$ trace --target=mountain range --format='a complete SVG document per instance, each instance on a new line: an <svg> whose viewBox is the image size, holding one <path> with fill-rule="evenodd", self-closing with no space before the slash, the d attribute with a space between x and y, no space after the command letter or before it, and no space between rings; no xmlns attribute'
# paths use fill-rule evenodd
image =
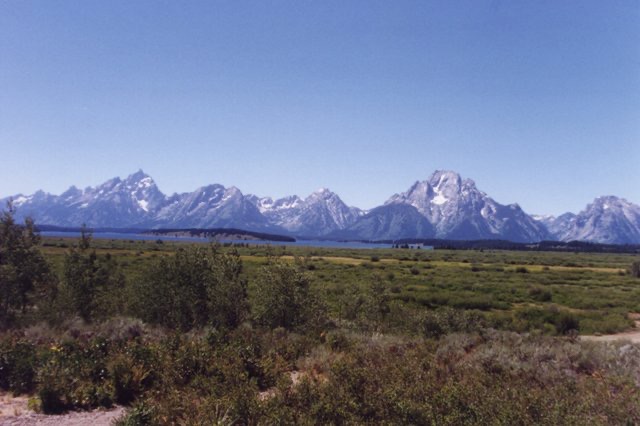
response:
<svg viewBox="0 0 640 426"><path fill-rule="evenodd" d="M529 215L516 204L502 205L477 188L473 180L464 179L454 171L436 171L427 180L415 182L406 192L392 195L384 204L368 211L346 205L339 196L324 187L304 198L294 195L278 199L242 193L238 188L212 184L187 193L166 195L160 191L152 178L141 170L123 179L115 178L95 187L80 189L73 186L59 196L39 191L31 195L20 194L0 200L3 205L12 198L18 220L30 215L40 224L74 227L83 224L92 227L127 228L234 228L314 238L381 240L408 238L433 238L475 240L480 239L500 239L518 242L535 242L545 240L570 241L574 240L615 244L640 244L640 206L614 196L598 197L578 214L568 213L556 217Z"/></svg>

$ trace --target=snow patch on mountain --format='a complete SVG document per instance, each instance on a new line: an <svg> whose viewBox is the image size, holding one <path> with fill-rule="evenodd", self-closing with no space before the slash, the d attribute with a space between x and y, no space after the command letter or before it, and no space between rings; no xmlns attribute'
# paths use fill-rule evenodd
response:
<svg viewBox="0 0 640 426"><path fill-rule="evenodd" d="M138 204L140 208L144 210L145 212L149 212L148 211L149 202L146 200L138 200Z"/></svg>
<svg viewBox="0 0 640 426"><path fill-rule="evenodd" d="M447 202L448 200L447 198L442 195L443 194L438 193L431 201L433 203L439 205L441 205Z"/></svg>
<svg viewBox="0 0 640 426"><path fill-rule="evenodd" d="M22 205L30 200L30 197L22 196L24 195L20 195L13 199L13 205L16 207L18 207Z"/></svg>

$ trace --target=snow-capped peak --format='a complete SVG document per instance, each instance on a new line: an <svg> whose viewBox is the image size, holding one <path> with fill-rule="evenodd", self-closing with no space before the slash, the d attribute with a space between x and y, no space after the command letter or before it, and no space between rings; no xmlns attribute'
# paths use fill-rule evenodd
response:
<svg viewBox="0 0 640 426"><path fill-rule="evenodd" d="M317 200L325 200L336 197L336 194L329 190L328 188L322 187L311 193L305 200L305 202L314 202Z"/></svg>
<svg viewBox="0 0 640 426"><path fill-rule="evenodd" d="M129 175L126 179L128 181L139 181L146 178L147 178L151 177L147 174L141 169L138 170L138 171L134 173Z"/></svg>
<svg viewBox="0 0 640 426"><path fill-rule="evenodd" d="M454 171L444 170L436 170L431 176L428 180L429 183L434 189L437 188L441 190L447 187L453 186L459 188L461 185L462 180L460 175Z"/></svg>
<svg viewBox="0 0 640 426"><path fill-rule="evenodd" d="M501 205L476 188L474 180L464 179L456 172L444 170L437 170L425 181L414 183L408 191L391 197L385 204L407 204L413 207L434 226L437 238L503 238L518 241L531 241L543 239L546 235L544 226L532 220L516 205Z"/></svg>
<svg viewBox="0 0 640 426"><path fill-rule="evenodd" d="M629 243L636 243L640 241L640 206L635 205L622 198L611 196L602 196L597 198L582 211L576 215L569 213L560 216L546 223L555 238L565 241L574 240L624 244Z"/></svg>
<svg viewBox="0 0 640 426"><path fill-rule="evenodd" d="M581 240L615 243L640 243L640 207L615 196L598 197L579 214L567 213L556 217L545 215L528 216L517 204L502 205L478 189L472 179L464 179L455 171L437 170L428 179L416 182L405 192L393 195L384 205L367 212L346 205L338 195L323 187L302 198L295 195L278 199L243 194L238 188L212 184L193 191L168 197L161 193L152 178L141 169L124 179L113 178L97 186L80 189L73 186L59 196L38 191L31 195L16 195L12 198L20 217L33 216L38 223L65 226L78 226L84 222L89 226L112 227L235 227L244 229L288 232L301 236L353 235L364 235L367 239L381 236L418 235L457 239L499 238L517 241L538 241L542 239ZM363 234L364 228L372 231Z"/></svg>

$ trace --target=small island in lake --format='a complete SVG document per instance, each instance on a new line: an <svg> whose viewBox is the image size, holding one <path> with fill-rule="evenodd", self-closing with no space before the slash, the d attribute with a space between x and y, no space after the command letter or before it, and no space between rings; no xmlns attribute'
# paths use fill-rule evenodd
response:
<svg viewBox="0 0 640 426"><path fill-rule="evenodd" d="M283 235L263 233L232 228L221 228L205 229L191 228L189 229L161 229L149 230L142 233L144 235L166 236L175 237L186 237L207 238L217 240L253 240L287 242L296 242L295 238Z"/></svg>

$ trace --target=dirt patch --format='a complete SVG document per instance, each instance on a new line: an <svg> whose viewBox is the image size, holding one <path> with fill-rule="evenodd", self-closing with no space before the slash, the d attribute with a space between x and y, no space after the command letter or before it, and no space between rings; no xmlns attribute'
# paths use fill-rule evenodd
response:
<svg viewBox="0 0 640 426"><path fill-rule="evenodd" d="M10 394L6 394L2 393L0 396L0 424L4 424L3 422L6 416L16 416L32 411L28 409L28 397L24 396L19 396L15 397Z"/></svg>
<svg viewBox="0 0 640 426"><path fill-rule="evenodd" d="M115 420L123 415L125 411L125 407L118 407L108 410L101 409L90 411L71 412L60 415L48 415L36 413L28 408L28 397L24 396L15 397L8 394L0 394L0 426L29 426L33 425L46 426L68 425L73 426L110 426Z"/></svg>
<svg viewBox="0 0 640 426"><path fill-rule="evenodd" d="M297 386L300 382L302 378L305 373L298 371L289 371L288 374L292 382L291 387ZM259 393L258 398L263 401L263 400L267 400L272 398L276 396L276 389L277 388L273 387Z"/></svg>
<svg viewBox="0 0 640 426"><path fill-rule="evenodd" d="M591 267L569 266L547 266L550 271L571 271L594 272L600 272L605 273L616 274L620 272L620 268L596 267ZM532 270L537 271L542 271L545 266L535 265L532 268ZM526 267L532 267L527 265L522 265Z"/></svg>
<svg viewBox="0 0 640 426"><path fill-rule="evenodd" d="M618 333L605 335L587 335L579 337L583 340L592 341L608 341L627 340L633 343L640 343L640 313L631 313L627 316L634 321L634 327L633 329Z"/></svg>
<svg viewBox="0 0 640 426"><path fill-rule="evenodd" d="M347 257L333 256L312 256L311 259L314 260L324 260L331 263L342 264L359 265L367 261L364 259L360 259ZM242 255L241 258L242 260L255 261L264 263L264 257L257 256L251 255ZM294 256L286 255L284 256L280 256L279 259L285 260L291 262L294 260Z"/></svg>

